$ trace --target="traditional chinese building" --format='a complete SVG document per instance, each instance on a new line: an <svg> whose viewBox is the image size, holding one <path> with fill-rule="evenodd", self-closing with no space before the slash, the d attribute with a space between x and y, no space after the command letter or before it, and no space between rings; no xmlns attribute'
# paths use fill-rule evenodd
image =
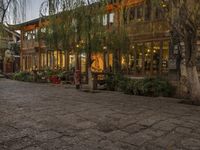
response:
<svg viewBox="0 0 200 150"><path fill-rule="evenodd" d="M14 71L19 71L19 57L17 55L19 49L17 48L18 42L20 39L20 34L14 31L9 29L7 26L3 25L1 25L0 38L0 72L9 73L16 72ZM12 56L7 56L7 55L11 55Z"/></svg>
<svg viewBox="0 0 200 150"><path fill-rule="evenodd" d="M121 55L118 61L120 61L122 69L126 70L125 73L131 76L142 76L140 77L149 76L167 76L170 74L176 77L178 66L177 61L178 52L171 41L170 28L167 21L164 17L165 16L159 7L154 9L150 0L127 0L122 3L118 4L115 1L110 3L107 7L107 14L104 19L103 24L111 29L111 28L119 26L119 18L121 6L125 7L126 11L124 19L124 25L129 37L131 44L130 50L126 56ZM45 32L46 28L44 27L48 26L48 19L43 19L40 18L14 26L16 29L21 30L21 50L20 54L21 60L21 70L25 71L29 71L37 69L40 70L47 68L68 70L76 66L76 57L73 50L67 52L66 50L54 50L46 48L45 42L42 38L38 38L38 32ZM108 53L103 53L92 54L92 58L94 61L92 65L93 71L101 72L109 67L113 68L113 62L117 58L113 58L112 53ZM79 55L80 61L79 63L82 73L87 72L86 63L88 61L85 53ZM163 3L162 7L166 7Z"/></svg>

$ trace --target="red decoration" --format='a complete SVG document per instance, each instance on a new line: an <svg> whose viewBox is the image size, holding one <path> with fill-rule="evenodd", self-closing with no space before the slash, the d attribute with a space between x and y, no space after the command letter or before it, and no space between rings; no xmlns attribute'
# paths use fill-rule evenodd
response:
<svg viewBox="0 0 200 150"><path fill-rule="evenodd" d="M61 82L60 78L57 76L52 76L48 79L52 82L50 83L56 84L60 84Z"/></svg>

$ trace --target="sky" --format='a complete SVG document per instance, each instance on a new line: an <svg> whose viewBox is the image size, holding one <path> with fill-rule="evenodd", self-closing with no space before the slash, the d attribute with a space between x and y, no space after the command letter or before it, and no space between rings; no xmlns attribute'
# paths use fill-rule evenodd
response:
<svg viewBox="0 0 200 150"><path fill-rule="evenodd" d="M26 10L27 8L26 13L27 11L26 16L26 21L28 21L39 17L39 13L40 7L42 3L43 2L46 0L27 0L27 6Z"/></svg>

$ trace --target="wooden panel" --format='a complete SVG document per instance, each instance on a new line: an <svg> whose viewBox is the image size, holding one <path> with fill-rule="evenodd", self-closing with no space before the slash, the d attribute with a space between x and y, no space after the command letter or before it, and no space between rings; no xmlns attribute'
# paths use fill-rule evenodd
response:
<svg viewBox="0 0 200 150"><path fill-rule="evenodd" d="M136 36L152 34L163 33L165 33L169 31L169 27L166 21L155 21L151 22L144 21L140 22L133 22L126 26L127 32L131 36Z"/></svg>
<svg viewBox="0 0 200 150"><path fill-rule="evenodd" d="M124 7L129 6L136 5L140 4L144 2L144 0L123 0L125 1L120 4L119 3L117 4L118 3L112 4L110 4L106 6L106 10L109 11L113 11L115 9L119 9L120 7Z"/></svg>

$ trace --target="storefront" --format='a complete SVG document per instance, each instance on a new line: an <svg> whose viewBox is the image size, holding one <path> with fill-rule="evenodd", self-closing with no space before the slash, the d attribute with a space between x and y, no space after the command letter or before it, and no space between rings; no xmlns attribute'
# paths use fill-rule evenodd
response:
<svg viewBox="0 0 200 150"><path fill-rule="evenodd" d="M127 73L133 76L149 76L166 75L168 74L168 70L169 50L169 41L165 40L167 41L153 41L138 43L134 43L131 48L129 55L125 56L122 57L122 68L126 74Z"/></svg>

